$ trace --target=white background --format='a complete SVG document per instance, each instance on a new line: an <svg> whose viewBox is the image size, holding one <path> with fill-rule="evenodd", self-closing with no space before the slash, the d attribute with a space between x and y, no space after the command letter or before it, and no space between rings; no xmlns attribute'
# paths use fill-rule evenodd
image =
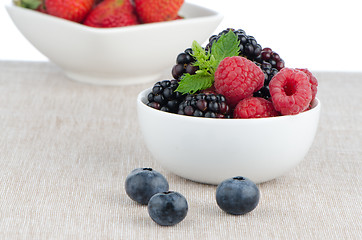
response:
<svg viewBox="0 0 362 240"><path fill-rule="evenodd" d="M215 30L215 34L228 27L244 29L248 35L253 35L263 47L270 47L284 59L287 67L298 67L318 71L362 71L362 9L358 0L347 0L341 1L327 0L305 0L301 1L285 0L185 0L188 2L198 4L220 12L224 15L223 23ZM20 33L12 22L3 5L11 0L1 0L0 17L0 60L14 60L47 61L47 58L37 51Z"/></svg>

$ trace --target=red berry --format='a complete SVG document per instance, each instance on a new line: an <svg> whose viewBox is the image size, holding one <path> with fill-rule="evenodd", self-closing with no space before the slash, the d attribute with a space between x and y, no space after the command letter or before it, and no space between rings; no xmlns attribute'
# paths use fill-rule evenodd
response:
<svg viewBox="0 0 362 240"><path fill-rule="evenodd" d="M312 99L313 101L315 97L317 93L318 80L317 82L317 80L313 75L308 69L301 69L297 68L297 70L304 72L308 77L311 84L312 95Z"/></svg>
<svg viewBox="0 0 362 240"><path fill-rule="evenodd" d="M45 8L48 14L65 19L76 22L81 22L86 16L92 8L94 3L94 0L46 0L45 3Z"/></svg>
<svg viewBox="0 0 362 240"><path fill-rule="evenodd" d="M312 95L311 86L308 76L304 72L294 69L288 68L284 68L273 77L269 84L269 88L271 96L272 101L276 110L280 112L283 115L293 115L302 112L307 109L312 99Z"/></svg>
<svg viewBox="0 0 362 240"><path fill-rule="evenodd" d="M160 22L173 20L178 19L178 13L180 9L184 2L184 0L134 0L136 10L139 17L142 22L145 23Z"/></svg>
<svg viewBox="0 0 362 240"><path fill-rule="evenodd" d="M234 110L233 117L236 118L260 118L277 116L281 115L274 109L273 103L263 98L257 97L250 97L245 99L244 99L239 102Z"/></svg>
<svg viewBox="0 0 362 240"><path fill-rule="evenodd" d="M215 73L215 80L214 85L217 93L224 95L228 103L232 107L236 106L239 101L245 98L252 96L253 93L261 88L264 84L264 74L260 68L256 64L249 60L243 57L237 56L232 57L228 57L222 60L217 69Z"/></svg>
<svg viewBox="0 0 362 240"><path fill-rule="evenodd" d="M139 24L138 18L137 18L134 7L130 0L116 1L118 0L105 0L96 5L96 7L91 10L84 21L84 25L101 28L106 28L128 26L135 25Z"/></svg>

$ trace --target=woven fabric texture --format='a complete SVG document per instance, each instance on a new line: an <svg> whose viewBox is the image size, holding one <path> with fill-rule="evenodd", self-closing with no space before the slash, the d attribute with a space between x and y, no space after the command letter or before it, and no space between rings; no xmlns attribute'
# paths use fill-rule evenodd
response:
<svg viewBox="0 0 362 240"><path fill-rule="evenodd" d="M318 97L322 104L321 119L314 143L305 159L295 168L280 178L259 185L261 197L258 207L250 213L242 216L228 215L218 208L215 199L216 186L200 184L179 177L166 170L153 159L144 144L137 120L136 97L140 91L153 85L153 83L119 87L96 86L79 83L66 78L59 68L48 62L12 62L2 61L0 65L0 239L362 239L362 73L337 73L319 72L315 73L319 81ZM129 172L138 167L151 167L165 175L169 182L170 189L181 193L188 199L189 209L187 217L180 223L172 227L161 227L152 221L145 206L138 205L127 197L124 188L124 181Z"/></svg>

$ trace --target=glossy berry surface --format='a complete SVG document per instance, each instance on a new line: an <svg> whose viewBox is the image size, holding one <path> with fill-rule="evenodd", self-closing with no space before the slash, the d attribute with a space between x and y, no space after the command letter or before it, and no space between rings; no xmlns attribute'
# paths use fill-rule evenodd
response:
<svg viewBox="0 0 362 240"><path fill-rule="evenodd" d="M180 103L179 108L177 113L181 115L193 116L195 117L218 118L230 118L230 106L226 103L226 99L223 95L219 94L207 93L199 93L197 94L189 94L185 96L184 100Z"/></svg>
<svg viewBox="0 0 362 240"><path fill-rule="evenodd" d="M264 62L261 64L257 62L254 62L256 65L260 67L264 74L264 85L262 88L255 92L253 94L254 97L260 97L268 100L270 97L269 84L271 80L279 71L275 68L273 68L271 64L267 62Z"/></svg>
<svg viewBox="0 0 362 240"><path fill-rule="evenodd" d="M191 48L187 48L184 52L178 54L176 58L176 65L173 66L171 73L174 79L179 80L181 79L182 75L186 73L193 74L198 70L198 67L192 65L194 64L195 60L192 56L192 50Z"/></svg>
<svg viewBox="0 0 362 240"><path fill-rule="evenodd" d="M270 48L263 48L260 55L256 58L256 61L262 64L266 62L267 63L271 64L271 66L279 71L283 68L284 68L285 64L284 61L277 52L274 51Z"/></svg>
<svg viewBox="0 0 362 240"><path fill-rule="evenodd" d="M255 97L261 97L268 100L270 97L269 84L272 78L282 69L283 69L285 64L283 58L282 60L278 53L274 52L271 48L264 48L261 53L256 59L255 62L262 70L265 76L264 85L260 90L256 91L253 95Z"/></svg>
<svg viewBox="0 0 362 240"><path fill-rule="evenodd" d="M137 168L132 171L127 177L125 183L125 189L128 196L133 200L143 205L147 205L151 197L155 194L160 192L164 192L169 190L169 185L165 177L160 173L156 171L151 168Z"/></svg>
<svg viewBox="0 0 362 240"><path fill-rule="evenodd" d="M205 49L211 52L212 46L215 42L217 42L222 35L228 33L230 30L236 34L240 42L239 46L240 50L240 56L244 56L250 60L254 60L258 58L260 56L262 49L261 45L259 44L253 36L247 35L245 31L241 29L236 30L232 28L228 28L215 35L214 35L209 38L209 43L207 44Z"/></svg>
<svg viewBox="0 0 362 240"><path fill-rule="evenodd" d="M230 214L237 215L245 214L255 209L259 202L260 197L260 193L258 188L255 183L248 179L244 177L239 176L233 178L227 179L219 184L216 190L216 201L218 206L224 211Z"/></svg>
<svg viewBox="0 0 362 240"><path fill-rule="evenodd" d="M182 101L183 97L181 93L174 90L176 90L178 86L178 81L176 80L164 80L154 84L154 85L151 92L147 95L148 101L147 105L158 110L161 110L167 112L176 113L178 109L179 103Z"/></svg>
<svg viewBox="0 0 362 240"><path fill-rule="evenodd" d="M149 200L148 207L148 212L153 221L162 226L171 226L176 224L182 221L186 217L188 210L188 204L186 198L178 192L168 191L170 192L164 192L156 194Z"/></svg>

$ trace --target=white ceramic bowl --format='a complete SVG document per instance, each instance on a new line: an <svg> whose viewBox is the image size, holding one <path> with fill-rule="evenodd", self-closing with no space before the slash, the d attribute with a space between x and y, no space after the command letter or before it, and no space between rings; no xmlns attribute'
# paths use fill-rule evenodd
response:
<svg viewBox="0 0 362 240"><path fill-rule="evenodd" d="M210 184L218 184L225 179L236 176L243 176L249 178L257 183L268 181L285 174L299 163L307 154L316 134L320 113L321 104L316 98L312 105L312 109L297 115L254 119L214 119L184 116L160 111L147 106L147 95L152 90L146 89L139 94L137 100L137 107L139 124L147 147L155 160L170 171L182 177L198 182Z"/></svg>
<svg viewBox="0 0 362 240"><path fill-rule="evenodd" d="M148 82L159 78L165 69L171 69L175 63L177 55L192 45L194 39L200 43L205 42L222 20L223 16L217 12L189 3L185 3L180 10L180 15L186 19L172 21L106 29L93 28L35 11L15 6L11 0L7 0L6 8L11 18L19 30L31 44L50 60L63 69L66 75L72 79L89 83L107 85L121 85Z"/></svg>

